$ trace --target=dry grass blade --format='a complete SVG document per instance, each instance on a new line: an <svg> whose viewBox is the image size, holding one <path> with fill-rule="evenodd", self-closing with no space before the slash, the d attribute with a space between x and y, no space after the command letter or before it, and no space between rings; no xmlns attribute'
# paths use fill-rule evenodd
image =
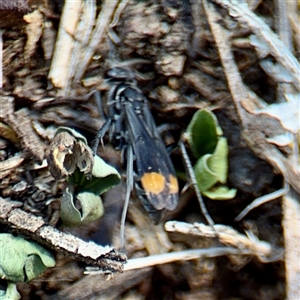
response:
<svg viewBox="0 0 300 300"><path fill-rule="evenodd" d="M179 145L183 156L184 161L186 165L186 172L187 172L192 185L195 191L197 199L198 199L199 205L204 216L208 224L213 228L215 223L209 214L207 210L200 192L196 179L193 169L193 168L184 145L183 141L180 141Z"/></svg>
<svg viewBox="0 0 300 300"><path fill-rule="evenodd" d="M76 81L80 80L96 48L103 38L105 33L106 33L106 29L110 23L113 14L119 2L118 0L109 1L111 0L106 0L102 5L101 11L98 16L96 23L96 26L91 37L90 42L87 47L83 58L80 66L78 66L77 75L76 73L75 81Z"/></svg>
<svg viewBox="0 0 300 300"><path fill-rule="evenodd" d="M78 67L81 63L83 54L84 53L91 36L93 29L95 21L96 15L96 6L95 1L84 1L83 3L81 16L76 29L76 34L74 38L74 48L70 59L70 63L68 67L68 71L67 82L65 89L65 93L66 95L70 94L73 79L76 75Z"/></svg>
<svg viewBox="0 0 300 300"><path fill-rule="evenodd" d="M206 257L216 257L226 255L248 255L252 253L248 250L241 250L236 248L230 247L211 247L204 249L193 249L177 252L168 253L141 258L132 259L128 260L128 263L124 266L124 271L126 271L143 268L180 261L191 260Z"/></svg>
<svg viewBox="0 0 300 300"><path fill-rule="evenodd" d="M251 210L269 201L271 201L285 195L289 192L289 187L286 182L284 188L281 189L274 192L270 194L265 195L256 199L244 209L243 210L235 219L235 221L239 221L245 217Z"/></svg>

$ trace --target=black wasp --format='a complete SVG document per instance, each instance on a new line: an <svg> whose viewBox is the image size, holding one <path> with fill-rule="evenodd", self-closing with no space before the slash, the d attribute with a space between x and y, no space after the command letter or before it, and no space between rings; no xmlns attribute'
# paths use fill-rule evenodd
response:
<svg viewBox="0 0 300 300"><path fill-rule="evenodd" d="M138 88L134 73L131 69L124 67L112 67L106 71L105 78L110 85L110 89L107 96L107 120L99 131L96 137L96 142L94 146L94 152L96 152L99 142L109 129L109 140L115 148L124 151L127 164L127 191L121 224L124 226L125 218L131 190L135 187L140 200L143 206L156 223L158 222L164 210L174 210L178 202L178 183L174 168L161 138L156 127L155 123L148 106L147 100L140 89Z"/></svg>

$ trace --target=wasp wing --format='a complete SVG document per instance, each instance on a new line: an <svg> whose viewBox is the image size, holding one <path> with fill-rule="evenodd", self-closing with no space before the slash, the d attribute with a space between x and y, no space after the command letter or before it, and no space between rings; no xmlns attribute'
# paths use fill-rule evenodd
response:
<svg viewBox="0 0 300 300"><path fill-rule="evenodd" d="M129 141L133 149L138 176L147 199L155 210L161 210L165 208L172 211L177 206L178 200L178 185L173 166L162 141L158 133L151 115L150 111L147 112L144 107L142 113L138 113L134 108L131 101L124 102L126 119L129 136ZM151 122L151 128L143 121Z"/></svg>

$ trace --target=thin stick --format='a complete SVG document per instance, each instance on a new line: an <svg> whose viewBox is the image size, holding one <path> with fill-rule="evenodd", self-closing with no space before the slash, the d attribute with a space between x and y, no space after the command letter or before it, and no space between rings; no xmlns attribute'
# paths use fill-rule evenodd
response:
<svg viewBox="0 0 300 300"><path fill-rule="evenodd" d="M191 183L194 188L201 210L201 211L205 218L208 224L213 227L215 223L214 222L210 216L207 210L200 192L196 179L192 166L185 147L183 142L181 141L180 140L179 144L183 157L185 165L186 165L186 170L190 179Z"/></svg>
<svg viewBox="0 0 300 300"><path fill-rule="evenodd" d="M65 88L65 93L67 96L70 92L72 85L72 81L75 76L77 72L78 66L80 66L82 61L82 56L83 56L93 30L94 25L96 18L96 5L95 0L90 0L88 1L84 1L81 16L76 29L76 34L74 38L74 47L72 53L70 57L70 62L68 68L67 80Z"/></svg>
<svg viewBox="0 0 300 300"><path fill-rule="evenodd" d="M202 257L216 257L226 255L231 255L235 254L242 255L247 255L251 254L249 250L242 251L238 249L231 247L211 247L213 248L195 249L176 252L150 256L142 258L137 258L128 260L126 265L124 267L124 271L128 271L130 270L137 269L174 262L177 261L189 260L196 259Z"/></svg>
<svg viewBox="0 0 300 300"><path fill-rule="evenodd" d="M300 196L291 190L287 195L283 197L283 218L282 225L284 232L285 256L285 266L286 288L286 300L300 299L300 291L299 287L300 279L300 230L299 232L300 225Z"/></svg>
<svg viewBox="0 0 300 300"><path fill-rule="evenodd" d="M133 188L133 176L132 172L133 168L133 154L132 147L128 145L127 152L127 180L126 193L125 200L122 213L120 229L120 248L122 249L124 245L125 228L125 224L128 207L130 199L130 194Z"/></svg>
<svg viewBox="0 0 300 300"><path fill-rule="evenodd" d="M82 0L80 1L65 1L65 3L61 19L60 24L57 41L56 42L55 49L48 77L51 79L55 87L62 88L66 87L68 73L68 69L74 43L72 35L74 35L75 31L79 18L82 5Z"/></svg>
<svg viewBox="0 0 300 300"><path fill-rule="evenodd" d="M88 46L87 47L83 57L81 65L79 66L78 67L77 73L75 75L75 81L79 81L84 73L86 68L86 67L90 61L95 50L98 46L102 39L104 35L112 17L114 11L119 2L118 0L107 0L102 3L101 11L98 16L95 30L94 30Z"/></svg>
<svg viewBox="0 0 300 300"><path fill-rule="evenodd" d="M176 221L168 221L165 225L165 230L169 233L176 233L181 235L185 235L194 240L199 238L208 240L215 238L217 231L218 241L224 245L236 248L242 250L248 250L262 261L267 261L278 260L277 254L282 254L282 249L276 247L272 247L271 244L266 241L260 240L249 231L244 235L235 230L231 227L224 225L218 224L214 225L213 231L211 226L200 223L188 223Z"/></svg>
<svg viewBox="0 0 300 300"><path fill-rule="evenodd" d="M26 212L19 208L19 204L15 202L9 201L0 197L0 223L7 225L15 230L18 230L19 233L36 241L67 256L84 262L88 264L96 265L102 269L121 272L126 261L126 256L123 254L116 251L111 246L101 246L94 243L84 241L66 232L63 232L53 227L46 224L42 218Z"/></svg>
<svg viewBox="0 0 300 300"><path fill-rule="evenodd" d="M289 186L287 182L285 182L284 187L274 192L257 198L244 209L243 210L235 219L235 221L239 221L245 217L251 210L263 204L276 199L287 194L289 191Z"/></svg>
<svg viewBox="0 0 300 300"><path fill-rule="evenodd" d="M130 0L121 0L114 15L112 22L109 24L108 29L108 35L110 39L115 43L113 44L119 44L120 42L120 40L116 33L113 31L113 27L115 27L118 23L120 17L122 13L129 1Z"/></svg>
<svg viewBox="0 0 300 300"><path fill-rule="evenodd" d="M252 253L248 250L241 250L236 248L230 247L213 247L209 248L197 249L192 249L188 250L149 256L148 257L129 259L124 267L124 271L144 268L178 261L198 259L198 258L209 257L209 258L227 255L249 255ZM102 269L98 271L95 267L89 267L85 272L85 274L94 275L103 273Z"/></svg>

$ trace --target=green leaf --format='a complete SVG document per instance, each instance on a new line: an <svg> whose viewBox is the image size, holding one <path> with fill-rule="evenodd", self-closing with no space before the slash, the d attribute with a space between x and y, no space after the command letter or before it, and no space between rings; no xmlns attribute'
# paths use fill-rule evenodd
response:
<svg viewBox="0 0 300 300"><path fill-rule="evenodd" d="M215 185L218 181L216 174L210 169L208 165L208 160L211 158L212 154L208 154L203 156L195 163L194 170L199 189L202 192L206 190Z"/></svg>
<svg viewBox="0 0 300 300"><path fill-rule="evenodd" d="M222 131L218 124L217 120L214 114L207 110L198 110L194 115L190 123L187 128L187 139L190 146L192 152L195 157L198 158L206 154L212 154L217 144L218 139L219 135L222 135Z"/></svg>
<svg viewBox="0 0 300 300"><path fill-rule="evenodd" d="M205 196L213 200L228 200L233 199L236 195L236 189L229 189L228 187L224 186L218 186L202 192L204 196Z"/></svg>
<svg viewBox="0 0 300 300"><path fill-rule="evenodd" d="M75 172L72 176L68 177L68 182L72 184L77 186L80 191L87 191L95 194L100 195L110 189L115 185L119 184L121 177L117 170L113 167L108 164L98 156L94 156L94 164L92 172L92 177L89 181L82 173Z"/></svg>
<svg viewBox="0 0 300 300"><path fill-rule="evenodd" d="M227 191L219 189L213 192L212 193L212 188L218 183L226 183L227 179L228 165L228 146L226 138L222 137L219 140L213 154L207 154L201 157L196 163L194 167L194 170L199 189L205 195L210 198L215 199L215 197L230 197L230 195L226 196L225 194L228 194ZM222 191L224 194L224 196L217 194ZM213 196L216 194L218 196Z"/></svg>
<svg viewBox="0 0 300 300"><path fill-rule="evenodd" d="M202 194L212 199L216 199L220 200L231 199L235 197L236 191L235 189L230 190L225 186L218 186L219 183L224 184L226 183L228 174L228 148L227 139L221 135L223 134L221 127L218 124L217 119L213 113L207 110L199 110L194 115L187 129L186 136L192 152L194 156L198 159L194 166L194 170L198 186Z"/></svg>
<svg viewBox="0 0 300 300"><path fill-rule="evenodd" d="M217 145L214 152L210 157L207 162L207 164L209 168L215 175L219 183L226 183L227 179L228 171L228 147L227 140L225 137L221 137L218 141Z"/></svg>
<svg viewBox="0 0 300 300"><path fill-rule="evenodd" d="M75 201L77 205L75 207L74 200L74 196L71 192L70 193L68 187L64 193L62 198L62 202L60 210L60 216L63 222L67 226L75 226L84 225L89 223L99 218L103 215L104 211L103 204L101 198L97 195L93 193L87 192L83 192L78 194Z"/></svg>
<svg viewBox="0 0 300 300"><path fill-rule="evenodd" d="M0 294L0 300L17 300L21 299L21 295L18 293L17 288L15 283L9 282L7 286L7 287L6 291L1 291Z"/></svg>
<svg viewBox="0 0 300 300"><path fill-rule="evenodd" d="M100 195L119 183L121 178L121 176L115 168L109 165L103 160L99 156L95 156L91 179L87 179L85 175L78 170L75 171L72 175L67 178L68 183L70 184L70 188L67 188L64 193L61 206L60 215L63 222L66 226L77 226L89 223L99 218L103 215L103 204Z"/></svg>
<svg viewBox="0 0 300 300"><path fill-rule="evenodd" d="M119 173L115 168L108 164L102 159L98 156L95 156L95 160L94 167L92 171L93 178L94 177L98 179L95 183L95 185L91 180L91 187L93 184L93 188L97 193L101 194L105 192L114 186L118 184L119 184L121 177Z"/></svg>
<svg viewBox="0 0 300 300"><path fill-rule="evenodd" d="M55 264L55 260L51 253L39 245L34 242L26 240L20 237L14 236L10 234L0 234L0 277L7 280L15 282L22 281L29 281L44 272L47 267L53 267Z"/></svg>

